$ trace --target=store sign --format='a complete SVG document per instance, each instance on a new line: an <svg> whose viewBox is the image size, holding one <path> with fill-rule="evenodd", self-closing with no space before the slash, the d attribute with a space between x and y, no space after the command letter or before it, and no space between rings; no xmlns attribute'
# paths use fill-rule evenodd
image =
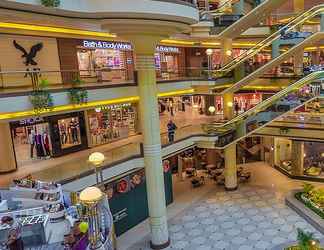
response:
<svg viewBox="0 0 324 250"><path fill-rule="evenodd" d="M162 45L156 47L156 51L162 53L160 52L165 53L180 53L180 49L176 47L164 46L160 46Z"/></svg>
<svg viewBox="0 0 324 250"><path fill-rule="evenodd" d="M121 210L114 214L113 215L113 219L114 223L116 223L121 220L128 216L127 209L128 208L125 208Z"/></svg>
<svg viewBox="0 0 324 250"><path fill-rule="evenodd" d="M21 120L19 122L20 125L32 125L37 123L44 122L44 118L42 117L35 117L37 118L32 118Z"/></svg>
<svg viewBox="0 0 324 250"><path fill-rule="evenodd" d="M132 50L132 45L129 43L118 42L102 41L97 41L83 40L83 42L82 46L86 48L90 48L105 49L124 50Z"/></svg>

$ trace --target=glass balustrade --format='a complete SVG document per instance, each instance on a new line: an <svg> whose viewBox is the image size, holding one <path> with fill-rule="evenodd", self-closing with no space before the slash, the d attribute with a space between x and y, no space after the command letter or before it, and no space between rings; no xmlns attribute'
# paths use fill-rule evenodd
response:
<svg viewBox="0 0 324 250"><path fill-rule="evenodd" d="M264 126L269 122L272 121L285 113L294 109L310 101L320 95L321 85L317 81L322 78L324 78L324 71L317 71L306 76L286 88L260 103L253 108L239 115L222 125L216 124L206 124L202 125L202 128L207 134L217 136L219 136L215 143L216 147L222 148L227 146L254 132L258 129ZM319 88L314 88L315 85L320 86Z"/></svg>
<svg viewBox="0 0 324 250"><path fill-rule="evenodd" d="M321 4L314 7L297 16L291 20L288 24L282 27L278 30L265 39L258 43L253 47L236 57L228 63L218 70L214 71L215 77L226 74L233 70L234 68L243 63L255 55L260 51L271 45L276 39L282 38L284 39L290 36L289 34L292 34L294 28L308 20L323 12L324 12L324 4ZM311 33L304 34L300 37L304 39L308 37Z"/></svg>

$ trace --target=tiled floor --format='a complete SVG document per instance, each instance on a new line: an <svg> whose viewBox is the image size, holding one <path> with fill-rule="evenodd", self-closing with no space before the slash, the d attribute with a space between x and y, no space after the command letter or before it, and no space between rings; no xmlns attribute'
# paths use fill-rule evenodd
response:
<svg viewBox="0 0 324 250"><path fill-rule="evenodd" d="M221 187L211 186L209 192L200 199L187 206L174 216L170 216L168 211L171 245L168 249L205 250L212 249L235 250L264 249L269 249L283 243L295 241L297 228L301 228L315 233L315 237L320 238L324 237L293 211L285 205L284 200L285 193L293 188L300 186L299 182L291 180L279 173L275 170L263 163L247 164L245 167L252 171L252 181L248 184L242 184L237 191L231 192L225 192ZM138 242L130 246L125 245L121 236L120 246L122 250L126 249L131 250L143 250L150 249L148 245L149 239L148 231L146 236ZM178 203L177 198L175 203Z"/></svg>

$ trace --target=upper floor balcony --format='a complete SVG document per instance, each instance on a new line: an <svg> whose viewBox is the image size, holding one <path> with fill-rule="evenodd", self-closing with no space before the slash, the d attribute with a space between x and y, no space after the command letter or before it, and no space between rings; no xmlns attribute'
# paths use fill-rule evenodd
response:
<svg viewBox="0 0 324 250"><path fill-rule="evenodd" d="M27 12L35 14L45 14L56 17L80 18L84 19L104 21L110 19L138 19L166 21L180 23L188 25L192 24L198 21L198 10L192 0L121 0L94 0L61 0L57 6L44 6L40 0L7 0L5 1L1 1L0 6L1 7L11 10Z"/></svg>

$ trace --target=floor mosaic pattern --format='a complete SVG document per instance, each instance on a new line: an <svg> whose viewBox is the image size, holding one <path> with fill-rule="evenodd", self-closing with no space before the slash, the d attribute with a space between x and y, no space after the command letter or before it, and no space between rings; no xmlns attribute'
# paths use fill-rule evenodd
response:
<svg viewBox="0 0 324 250"><path fill-rule="evenodd" d="M275 246L287 242L295 241L297 234L296 232L298 228L315 233L315 238L323 238L321 234L296 213L285 205L284 198L281 194L268 189L249 186L241 186L238 191L231 192L219 191L208 195L200 201L195 203L173 218L169 222L169 228L171 243L169 249L202 250L218 249L225 250L230 250L271 249ZM127 250L143 250L150 249L148 245L149 235Z"/></svg>

